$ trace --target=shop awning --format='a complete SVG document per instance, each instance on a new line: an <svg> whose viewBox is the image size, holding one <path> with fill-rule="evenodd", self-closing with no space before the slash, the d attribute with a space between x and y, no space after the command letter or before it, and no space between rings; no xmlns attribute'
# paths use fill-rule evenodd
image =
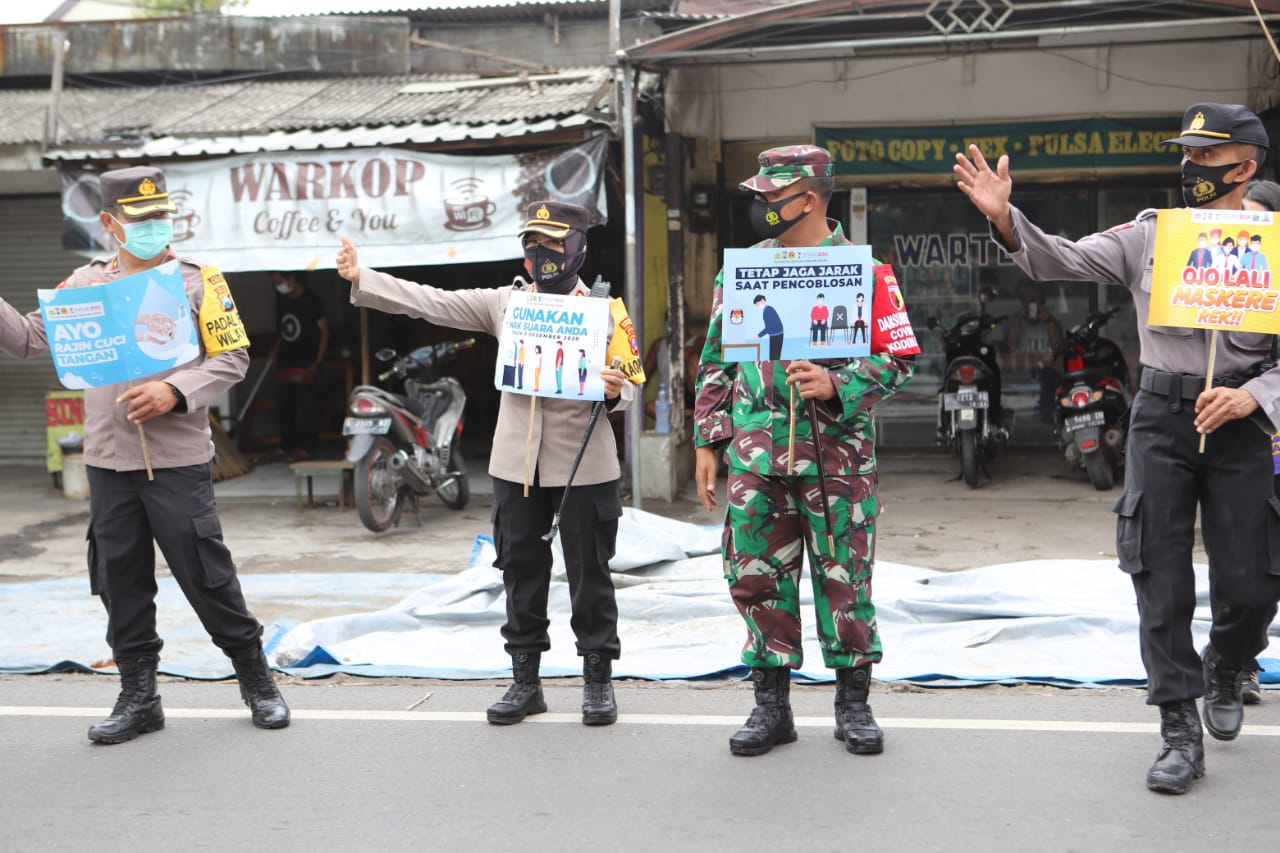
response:
<svg viewBox="0 0 1280 853"><path fill-rule="evenodd" d="M1122 43L1126 38L1150 38L1159 31L1182 33L1186 40L1206 40L1207 26L1250 26L1256 34L1260 26L1248 0L1172 0L1158 4L1136 3L1131 0L1052 0L1026 4L1005 0L805 0L779 6L750 2L733 7L740 14L718 14L730 6L710 0L681 0L673 15L651 15L677 30L626 49L631 65L647 68L700 64L730 64L860 57L918 51L1024 49L1046 39L1072 39L1082 45ZM1259 9L1269 21L1280 11L1280 0L1256 0ZM1230 34L1208 33L1208 39L1229 38Z"/></svg>
<svg viewBox="0 0 1280 853"><path fill-rule="evenodd" d="M471 141L489 147L581 140L595 127L614 128L611 69L593 67L496 78L470 75L415 75L362 78L346 77L280 81L257 80L150 87L67 88L60 95L57 141L42 156L54 162L204 157L246 153L399 146L454 148ZM0 111L8 119L0 127L0 146L40 143L51 95L48 90L0 90Z"/></svg>

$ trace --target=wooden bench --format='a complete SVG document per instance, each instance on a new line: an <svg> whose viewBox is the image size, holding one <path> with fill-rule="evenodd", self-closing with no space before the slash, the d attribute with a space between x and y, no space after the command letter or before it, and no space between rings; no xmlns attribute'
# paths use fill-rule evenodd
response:
<svg viewBox="0 0 1280 853"><path fill-rule="evenodd" d="M321 461L306 461L291 463L290 467L295 477L295 492L298 509L303 508L302 487L304 479L306 484L307 505L314 507L313 478L320 477L337 477L339 482L337 499L339 509L346 510L349 499L354 507L354 464L346 460L325 460Z"/></svg>

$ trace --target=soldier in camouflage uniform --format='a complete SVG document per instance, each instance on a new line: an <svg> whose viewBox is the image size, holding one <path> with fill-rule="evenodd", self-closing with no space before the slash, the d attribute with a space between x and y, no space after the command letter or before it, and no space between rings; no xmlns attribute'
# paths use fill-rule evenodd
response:
<svg viewBox="0 0 1280 853"><path fill-rule="evenodd" d="M808 550L823 660L837 672L836 735L853 754L881 753L884 739L867 703L872 664L882 658L871 591L877 499L872 407L910 380L912 362L885 354L847 360L726 363L721 356L723 271L717 278L708 333L699 371L695 412L698 495L709 510L716 505L715 480L721 453L728 454L728 505L723 537L724 570L732 596L749 629L741 660L752 668L756 705L745 725L729 740L732 753L755 756L797 739L789 699L789 672L803 663L799 584L804 551ZM751 220L763 247L848 245L839 224L824 216L834 187L830 155L820 147L801 145L769 149L759 155L760 172L740 186L757 194L751 205ZM804 401L815 399L832 530L826 530L818 459L807 405L796 409L794 470L787 455L791 385Z"/></svg>

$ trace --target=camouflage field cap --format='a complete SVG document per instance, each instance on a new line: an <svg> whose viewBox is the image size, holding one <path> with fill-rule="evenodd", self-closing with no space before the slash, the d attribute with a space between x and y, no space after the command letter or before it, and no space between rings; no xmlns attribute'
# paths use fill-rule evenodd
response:
<svg viewBox="0 0 1280 853"><path fill-rule="evenodd" d="M590 223L590 214L585 208L568 203L553 201L535 201L528 206L526 225L519 231L520 236L530 232L537 232L553 238L561 240L572 231L586 232Z"/></svg>
<svg viewBox="0 0 1280 853"><path fill-rule="evenodd" d="M1269 147L1269 139L1262 122L1252 111L1241 105L1210 103L1198 103L1189 107L1184 116L1181 136L1162 141L1166 144L1193 147L1204 147L1232 142L1245 143L1264 148Z"/></svg>
<svg viewBox="0 0 1280 853"><path fill-rule="evenodd" d="M100 177L100 190L103 208L118 208L127 219L143 218L159 212L175 212L177 208L167 191L164 173L158 168L147 166L140 166L103 172Z"/></svg>
<svg viewBox="0 0 1280 853"><path fill-rule="evenodd" d="M830 177L835 173L829 152L825 149L814 145L802 144L774 148L763 151L757 156L760 167L758 174L740 184L741 188L757 192L768 192L781 189L803 178L810 177Z"/></svg>

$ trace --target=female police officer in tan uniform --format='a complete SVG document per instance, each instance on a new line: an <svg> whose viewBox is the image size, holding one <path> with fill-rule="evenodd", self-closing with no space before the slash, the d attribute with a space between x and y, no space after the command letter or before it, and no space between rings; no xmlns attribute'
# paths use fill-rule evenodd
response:
<svg viewBox="0 0 1280 853"><path fill-rule="evenodd" d="M494 485L494 540L507 594L507 621L502 629L506 651L512 656L515 684L487 711L490 723L511 724L547 710L539 680L540 654L549 649L547 606L552 559L550 544L542 540L561 501L571 465L586 429L592 403L579 399L538 398L532 411L526 396L502 392L489 469ZM615 595L607 561L613 555L621 509L618 487L620 472L614 436L610 429L593 430L562 516L560 529L572 604L572 625L584 668L583 723L590 725L614 723L618 714L611 683L611 662L620 656ZM448 291L411 282L359 266L356 250L345 238L337 259L338 273L352 282L351 303L418 317L445 326L499 336L512 287ZM588 289L576 275L585 257L588 211L575 205L548 201L532 203L520 234L535 291L587 295ZM617 369L601 368L608 407L615 412L628 407L636 397L636 386ZM532 435L532 476L528 498L524 494L526 439ZM518 278L516 288L530 286Z"/></svg>

